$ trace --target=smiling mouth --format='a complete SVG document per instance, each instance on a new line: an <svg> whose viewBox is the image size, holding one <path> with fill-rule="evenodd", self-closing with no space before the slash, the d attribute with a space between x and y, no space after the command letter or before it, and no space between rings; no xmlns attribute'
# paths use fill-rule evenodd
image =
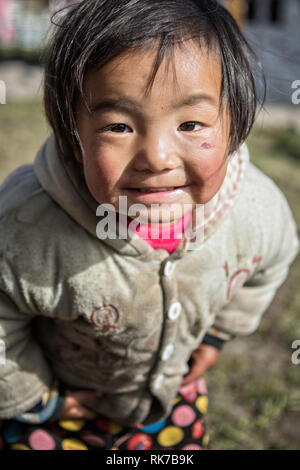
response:
<svg viewBox="0 0 300 470"><path fill-rule="evenodd" d="M137 191L141 193L150 193L165 192L169 192L173 191L187 187L188 186L178 186L176 187L170 187L152 188L127 188L130 190Z"/></svg>

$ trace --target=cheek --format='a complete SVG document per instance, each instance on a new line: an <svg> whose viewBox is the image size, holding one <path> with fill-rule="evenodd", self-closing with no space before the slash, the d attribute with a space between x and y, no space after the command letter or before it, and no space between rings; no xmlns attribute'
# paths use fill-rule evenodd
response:
<svg viewBox="0 0 300 470"><path fill-rule="evenodd" d="M208 142L204 142L200 147L200 150L194 154L192 165L193 165L193 170L198 181L205 182L215 178L218 179L223 174L224 170L224 164L225 154L224 149L216 147Z"/></svg>
<svg viewBox="0 0 300 470"><path fill-rule="evenodd" d="M95 169L95 174L98 180L102 180L104 182L109 186L113 186L119 178L120 176L120 172L118 167L110 160L105 160L105 159L98 162L97 163Z"/></svg>
<svg viewBox="0 0 300 470"><path fill-rule="evenodd" d="M95 183L93 184L103 185L103 189L109 189L113 187L119 179L121 175L122 170L113 155L100 152L95 153L86 159L86 168L89 179Z"/></svg>
<svg viewBox="0 0 300 470"><path fill-rule="evenodd" d="M216 127L208 129L201 134L199 141L195 143L190 150L192 157L191 162L194 171L197 175L197 179L199 178L202 182L215 176L220 172L222 173L222 168L225 157L226 156L227 142L226 134L219 124Z"/></svg>
<svg viewBox="0 0 300 470"><path fill-rule="evenodd" d="M206 142L205 142L201 145L201 149L204 150L209 150L213 147L212 146L210 143Z"/></svg>
<svg viewBox="0 0 300 470"><path fill-rule="evenodd" d="M87 159L84 165L84 170L86 183L91 194L99 204L108 203L114 204L116 196L116 191L115 189L120 176L118 169L110 159Z"/></svg>
<svg viewBox="0 0 300 470"><path fill-rule="evenodd" d="M225 160L226 156L226 145L223 145L222 139L214 139L207 136L203 136L203 139L191 153L192 157L190 161L192 174L191 176L194 183L193 190L193 197L195 202L201 204L207 203L217 192L223 182L226 175L227 167Z"/></svg>

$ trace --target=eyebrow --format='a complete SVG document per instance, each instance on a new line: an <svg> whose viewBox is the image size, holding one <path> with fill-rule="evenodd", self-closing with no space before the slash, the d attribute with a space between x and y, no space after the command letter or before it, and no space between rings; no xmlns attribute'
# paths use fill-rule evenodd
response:
<svg viewBox="0 0 300 470"><path fill-rule="evenodd" d="M99 102L92 104L91 109L91 114L94 115L101 111L106 110L119 110L127 112L132 112L136 114L141 114L142 108L139 104L127 98L114 99L105 99ZM177 103L174 103L171 107L171 109L177 109L186 106L194 106L200 103L205 102L209 104L214 107L217 107L217 102L212 96L202 93L197 95L191 96Z"/></svg>

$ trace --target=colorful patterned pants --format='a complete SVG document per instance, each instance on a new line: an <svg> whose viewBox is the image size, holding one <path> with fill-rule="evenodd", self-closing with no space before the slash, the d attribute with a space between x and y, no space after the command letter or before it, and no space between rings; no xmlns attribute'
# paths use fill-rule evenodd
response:
<svg viewBox="0 0 300 470"><path fill-rule="evenodd" d="M37 425L21 423L15 420L6 420L0 421L0 449L7 450L88 450L92 449L105 450L153 450L157 449L172 450L198 450L207 449L208 443L208 436L206 432L204 418L207 408L207 392L205 380L201 378L187 386L181 387L174 401L174 405L169 416L165 419L147 426L140 424L134 427L124 427L102 416L93 421L75 420L62 420L51 423L45 423Z"/></svg>

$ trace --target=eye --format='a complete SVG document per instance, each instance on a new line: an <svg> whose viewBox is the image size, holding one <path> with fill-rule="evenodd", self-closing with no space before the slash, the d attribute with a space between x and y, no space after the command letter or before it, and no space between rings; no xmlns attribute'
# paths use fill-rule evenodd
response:
<svg viewBox="0 0 300 470"><path fill-rule="evenodd" d="M179 126L179 130L186 132L187 130L187 132L191 131L200 130L203 126L201 123L193 121L189 121L184 123Z"/></svg>
<svg viewBox="0 0 300 470"><path fill-rule="evenodd" d="M99 130L100 134L102 132L106 132L108 131L116 133L123 133L132 132L132 131L129 126L126 125L122 123L117 123L119 124L113 124L105 127Z"/></svg>

